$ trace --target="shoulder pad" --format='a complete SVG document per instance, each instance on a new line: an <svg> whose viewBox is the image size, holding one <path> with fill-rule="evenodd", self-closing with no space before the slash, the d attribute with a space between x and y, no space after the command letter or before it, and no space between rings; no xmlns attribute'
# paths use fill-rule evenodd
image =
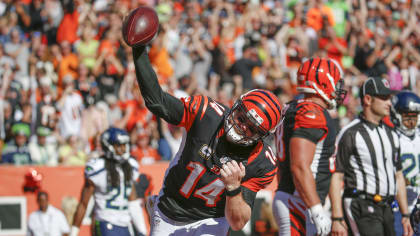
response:
<svg viewBox="0 0 420 236"><path fill-rule="evenodd" d="M102 158L92 158L86 163L85 170L85 175L87 176L91 176L103 170L104 170L105 166L105 160Z"/></svg>
<svg viewBox="0 0 420 236"><path fill-rule="evenodd" d="M316 104L312 103L302 103L298 105L295 119L296 121L295 128L316 128L327 129L326 116L325 118L324 112L320 106Z"/></svg>

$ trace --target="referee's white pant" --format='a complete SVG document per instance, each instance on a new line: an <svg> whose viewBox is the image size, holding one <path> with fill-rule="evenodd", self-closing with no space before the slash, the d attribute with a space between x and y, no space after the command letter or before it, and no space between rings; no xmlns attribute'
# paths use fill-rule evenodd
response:
<svg viewBox="0 0 420 236"><path fill-rule="evenodd" d="M149 206L153 209L151 216L151 220L150 224L151 228L150 236L164 236L168 235L175 236L196 236L200 235L205 236L226 236L228 232L229 228L229 224L225 217L204 219L191 223L187 223L175 221L167 217L162 213L158 207L158 197L153 201L153 206Z"/></svg>
<svg viewBox="0 0 420 236"><path fill-rule="evenodd" d="M297 236L316 235L316 228L311 222L308 211L300 197L289 194L281 191L277 191L274 198L273 203L273 214L275 218L278 225L278 235L285 236Z"/></svg>

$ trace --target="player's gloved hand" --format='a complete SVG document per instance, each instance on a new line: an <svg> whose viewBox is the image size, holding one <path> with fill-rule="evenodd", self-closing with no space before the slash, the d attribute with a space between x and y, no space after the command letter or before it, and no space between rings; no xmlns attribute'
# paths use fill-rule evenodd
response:
<svg viewBox="0 0 420 236"><path fill-rule="evenodd" d="M411 178L410 179L410 185L413 186L420 186L420 175L417 175Z"/></svg>
<svg viewBox="0 0 420 236"><path fill-rule="evenodd" d="M419 198L416 205L414 209L413 209L411 214L410 215L410 223L413 229L414 233L418 234L419 232L420 234L420 207Z"/></svg>
<svg viewBox="0 0 420 236"><path fill-rule="evenodd" d="M332 223L330 218L327 213L323 209L321 204L319 204L312 206L309 210L310 216L312 221L315 225L317 230L317 234L323 236L325 236L329 234L331 230L331 225Z"/></svg>

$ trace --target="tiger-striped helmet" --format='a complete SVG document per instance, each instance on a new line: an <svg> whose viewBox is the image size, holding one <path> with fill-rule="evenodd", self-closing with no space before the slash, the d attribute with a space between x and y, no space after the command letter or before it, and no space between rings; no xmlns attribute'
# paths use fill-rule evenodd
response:
<svg viewBox="0 0 420 236"><path fill-rule="evenodd" d="M338 63L331 59L319 58L311 58L302 63L297 73L297 91L304 93L318 94L328 105L329 109L335 108L338 105L344 100L346 93L347 92L343 89L344 85L344 81L342 78L343 73Z"/></svg>
<svg viewBox="0 0 420 236"><path fill-rule="evenodd" d="M255 89L244 94L235 102L225 121L225 130L228 141L241 145L248 146L274 132L277 127L282 123L282 107L276 96L271 91L260 89Z"/></svg>

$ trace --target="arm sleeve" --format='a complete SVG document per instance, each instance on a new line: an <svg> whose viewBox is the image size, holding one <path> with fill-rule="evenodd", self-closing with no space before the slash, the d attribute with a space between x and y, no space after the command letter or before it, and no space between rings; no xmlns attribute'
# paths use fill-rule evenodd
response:
<svg viewBox="0 0 420 236"><path fill-rule="evenodd" d="M183 117L184 107L182 102L178 99L167 93L162 90L160 86L156 75L150 63L147 52L145 46L140 48L133 48L133 55L136 73L137 80L143 97L146 105L149 110L157 116L162 118L168 122L175 125L179 124Z"/></svg>

